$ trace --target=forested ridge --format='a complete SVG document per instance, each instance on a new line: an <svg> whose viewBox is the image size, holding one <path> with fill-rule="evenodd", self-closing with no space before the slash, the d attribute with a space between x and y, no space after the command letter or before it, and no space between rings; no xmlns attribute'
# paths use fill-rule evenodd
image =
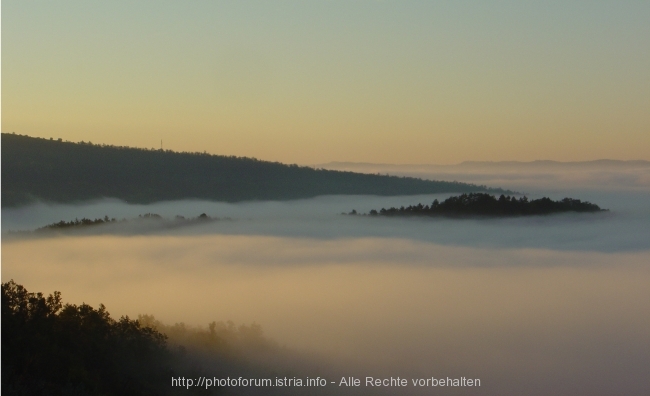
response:
<svg viewBox="0 0 650 396"><path fill-rule="evenodd" d="M248 200L284 200L336 194L401 195L486 191L502 193L507 191L465 183L425 180L414 178L325 170L241 157L142 149L94 144L87 142L76 143L3 133L2 138L2 207L18 206L37 200L61 203L103 198L116 198L132 203L148 203L167 200L200 199L233 202Z"/></svg>

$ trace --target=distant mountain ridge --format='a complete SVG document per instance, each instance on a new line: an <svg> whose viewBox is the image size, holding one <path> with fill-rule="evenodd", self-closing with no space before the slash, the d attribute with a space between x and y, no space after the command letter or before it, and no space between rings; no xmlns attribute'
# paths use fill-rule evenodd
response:
<svg viewBox="0 0 650 396"><path fill-rule="evenodd" d="M39 200L63 203L105 198L116 198L132 203L148 203L167 200L198 199L233 202L249 200L282 200L308 198L322 195L404 195L476 192L509 193L503 189L459 182L433 181L410 177L371 175L346 171L326 170L241 157L213 155L205 153L186 153L70 142L2 133L2 207L18 206Z"/></svg>
<svg viewBox="0 0 650 396"><path fill-rule="evenodd" d="M604 188L621 191L650 191L650 161L642 160L628 161L605 159L591 161L563 162L548 160L540 160L527 162L507 161L498 162L478 161L467 161L457 164L447 165L425 164L381 164L342 162L335 162L315 166L325 169L389 175L416 177L431 180L453 180L467 183L496 185L521 191L560 190L566 191L578 188L589 189L597 189Z"/></svg>
<svg viewBox="0 0 650 396"><path fill-rule="evenodd" d="M483 165L487 164L498 165L529 165L533 166L538 165L560 165L564 166L583 165L635 165L650 166L650 161L642 160L624 160L602 159L597 160L583 161L563 161L545 160L523 161L464 161L458 165Z"/></svg>
<svg viewBox="0 0 650 396"><path fill-rule="evenodd" d="M618 167L650 167L650 161L642 160L625 160L597 159L599 160L566 162L549 160L521 161L466 161L456 164L397 164L379 163L357 162L344 162L336 161L314 165L314 167L327 169L332 168L367 167L406 168L452 168L475 167L574 167L595 167L599 166Z"/></svg>

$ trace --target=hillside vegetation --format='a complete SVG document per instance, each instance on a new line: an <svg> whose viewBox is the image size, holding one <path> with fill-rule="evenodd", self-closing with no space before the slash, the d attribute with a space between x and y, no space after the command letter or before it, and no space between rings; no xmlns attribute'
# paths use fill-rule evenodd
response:
<svg viewBox="0 0 650 396"><path fill-rule="evenodd" d="M138 321L123 317L118 320L112 318L102 305L97 310L86 304L79 305L63 304L58 291L46 298L42 293L30 293L22 286L11 281L2 284L2 379L3 393L16 395L113 394L151 395L164 393L169 378L174 375L172 354L166 348L166 336L150 327L142 327Z"/></svg>
<svg viewBox="0 0 650 396"><path fill-rule="evenodd" d="M213 385L200 387L174 386L173 378L226 377L272 378L281 371L291 374L301 357L265 337L259 324L237 326L232 322L210 322L207 327L194 327L181 323L166 325L155 319L154 315L139 315L137 320L124 316L114 319L102 304L96 309L87 304L64 304L60 292L55 292L46 297L43 293L28 292L25 287L11 280L1 284L2 320L2 393L15 396L40 395L64 396L69 395L202 395L223 394L225 389Z"/></svg>
<svg viewBox="0 0 650 396"><path fill-rule="evenodd" d="M116 198L132 203L148 203L167 200L198 199L233 202L248 200L282 200L306 198L322 195L405 195L485 191L500 193L507 191L457 182L430 181L415 178L364 174L359 173L325 170L241 157L142 149L71 142L12 134L2 134L2 207L20 206L37 200L62 203L103 198Z"/></svg>

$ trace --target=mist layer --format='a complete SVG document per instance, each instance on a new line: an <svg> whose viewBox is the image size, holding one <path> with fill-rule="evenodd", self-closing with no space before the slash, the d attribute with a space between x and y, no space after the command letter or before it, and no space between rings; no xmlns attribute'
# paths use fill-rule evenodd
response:
<svg viewBox="0 0 650 396"><path fill-rule="evenodd" d="M417 377L443 376L481 378L484 385L477 394L609 394L613 393L640 394L650 389L643 370L650 362L650 327L649 255L648 251L623 253L567 252L544 249L502 249L455 247L392 238L353 238L333 240L240 235L164 236L84 236L3 242L3 278L19 280L31 290L61 290L68 301L103 303L112 311L132 315L151 313L163 321L199 324L220 320L262 324L267 336L291 348L338 362L327 373Z"/></svg>

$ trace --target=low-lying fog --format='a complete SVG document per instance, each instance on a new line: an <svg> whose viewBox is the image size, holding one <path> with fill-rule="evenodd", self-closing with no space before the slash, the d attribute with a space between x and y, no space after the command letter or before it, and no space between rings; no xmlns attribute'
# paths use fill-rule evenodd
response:
<svg viewBox="0 0 650 396"><path fill-rule="evenodd" d="M576 183L570 189L556 186L529 196L573 197L594 202L610 212L492 220L400 219L341 216L341 212L430 202L447 196L387 197L325 197L289 202L253 202L234 204L187 201L134 206L112 200L76 205L40 205L2 211L2 231L36 228L56 221L87 217L133 218L152 211L170 219L179 214L190 218L201 214L230 219L176 229L162 228L155 222L135 222L92 227L80 234L44 234L38 237L4 236L2 246L2 279L13 279L33 291L61 291L66 302L104 304L114 316L152 314L165 323L184 322L195 326L218 320L261 324L267 336L297 352L311 355L321 369L309 374L339 381L343 375L419 378L481 378L481 388L388 389L387 394L477 394L640 395L650 393L650 286L650 193L648 189L599 190ZM363 386L350 394L363 394Z"/></svg>
<svg viewBox="0 0 650 396"><path fill-rule="evenodd" d="M526 192L545 192L554 191L561 192L567 189L579 188L600 191L606 190L613 191L650 191L650 161L624 161L598 160L583 162L564 162L544 161L522 162L465 162L454 165L402 165L335 162L317 165L318 168L366 173L375 173L424 178L423 179L456 181L515 189Z"/></svg>
<svg viewBox="0 0 650 396"><path fill-rule="evenodd" d="M69 221L78 218L102 218L106 215L119 219L133 219L142 214L156 213L171 221L177 215L196 217L202 213L223 219L190 227L165 227L166 223L153 220L86 227L81 232L91 234L120 234L124 235L153 234L194 235L201 234L260 235L325 239L377 237L426 241L446 245L477 247L534 248L565 250L592 250L608 252L644 250L648 248L650 237L650 192L621 192L568 191L564 194L539 194L527 196L534 198L549 195L554 199L569 197L583 199L597 204L610 212L496 219L384 218L340 215L355 210L360 213L367 213L372 209L421 203L430 204L435 199L443 200L452 194L395 197L357 196L328 196L305 200L278 202L247 202L234 204L199 201L166 202L147 205L131 205L116 201L107 200L78 205L49 205L41 204L18 209L2 210L2 230L30 230L63 220Z"/></svg>

